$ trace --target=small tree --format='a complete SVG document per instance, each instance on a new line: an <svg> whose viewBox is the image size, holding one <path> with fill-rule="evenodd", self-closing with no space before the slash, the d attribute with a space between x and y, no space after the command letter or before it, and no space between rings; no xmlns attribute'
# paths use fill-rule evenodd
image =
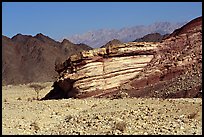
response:
<svg viewBox="0 0 204 137"><path fill-rule="evenodd" d="M38 84L32 84L28 87L33 88L34 88L34 89L36 93L37 100L39 100L39 92L46 87Z"/></svg>

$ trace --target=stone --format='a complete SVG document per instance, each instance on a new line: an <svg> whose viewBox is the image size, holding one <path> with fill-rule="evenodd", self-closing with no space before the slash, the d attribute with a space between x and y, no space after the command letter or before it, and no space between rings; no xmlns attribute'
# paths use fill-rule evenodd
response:
<svg viewBox="0 0 204 137"><path fill-rule="evenodd" d="M135 77L153 58L157 48L158 43L154 42L130 42L116 45L112 45L104 48L100 48L81 52L78 54L73 55L60 65L60 69L56 69L60 76L56 82L55 81L55 86L62 90L60 93L63 98L67 98L71 96L79 98L83 96L96 96L105 94L110 92L109 89L116 89L112 91L114 91L121 85L127 82L131 79ZM77 93L74 96L73 93Z"/></svg>

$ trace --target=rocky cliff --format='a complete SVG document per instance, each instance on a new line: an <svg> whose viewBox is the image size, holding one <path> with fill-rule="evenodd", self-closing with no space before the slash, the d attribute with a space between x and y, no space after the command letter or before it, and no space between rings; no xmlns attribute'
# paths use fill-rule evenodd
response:
<svg viewBox="0 0 204 137"><path fill-rule="evenodd" d="M188 23L183 27L177 30L160 43L150 42L132 42L109 46L105 48L101 48L88 51L84 51L70 57L62 64L58 65L55 69L59 74L59 78L53 85L54 89L42 99L77 97L75 98L94 97L121 97L122 94L132 97L157 97L166 98L173 97L171 98L182 97L200 97L202 86L202 21L202 17L200 17Z"/></svg>

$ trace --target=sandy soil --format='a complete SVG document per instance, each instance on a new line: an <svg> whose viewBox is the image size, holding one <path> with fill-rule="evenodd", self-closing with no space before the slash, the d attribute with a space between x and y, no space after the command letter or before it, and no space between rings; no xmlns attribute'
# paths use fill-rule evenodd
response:
<svg viewBox="0 0 204 137"><path fill-rule="evenodd" d="M202 98L194 99L165 99L167 100L152 98L147 99L143 98L134 98L112 99L97 99L93 98L81 99L70 99L54 100L40 101L36 100L37 96L35 90L27 85L21 85L15 86L10 85L2 87L2 134L23 134L27 135L40 134L47 135L54 134L128 134L169 134L202 134ZM52 83L41 83L41 85L46 87L39 92L40 99L50 91Z"/></svg>

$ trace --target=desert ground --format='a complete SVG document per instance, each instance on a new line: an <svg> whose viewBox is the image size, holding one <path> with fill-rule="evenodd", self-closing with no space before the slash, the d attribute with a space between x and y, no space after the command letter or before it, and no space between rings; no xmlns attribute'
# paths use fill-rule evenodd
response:
<svg viewBox="0 0 204 137"><path fill-rule="evenodd" d="M47 100L41 101L37 100L37 90L30 86L34 83L30 84L18 85L8 85L2 87L2 134L6 135L10 134L15 135L61 135L86 134L90 135L101 134L115 135L119 134L136 135L152 135L156 134L177 135L202 135L202 99L200 98L161 99L155 98L124 98L120 99L106 98L97 98L75 99ZM39 98L44 97L52 88L52 82L48 82L46 83L36 83L42 87L45 87L39 90Z"/></svg>

